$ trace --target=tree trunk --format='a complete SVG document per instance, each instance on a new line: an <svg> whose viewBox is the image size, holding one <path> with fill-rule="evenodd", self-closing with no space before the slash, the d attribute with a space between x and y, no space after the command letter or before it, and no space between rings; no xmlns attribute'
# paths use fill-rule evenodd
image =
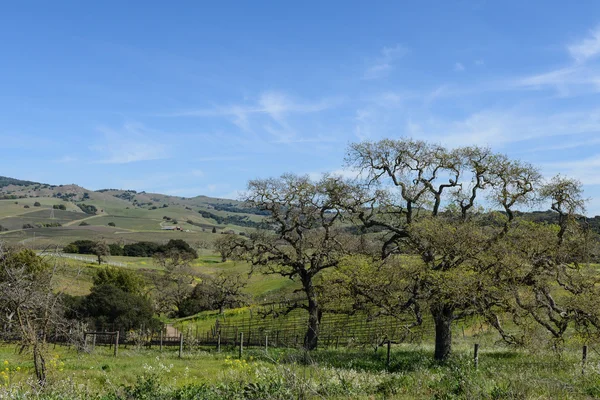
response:
<svg viewBox="0 0 600 400"><path fill-rule="evenodd" d="M434 320L435 328L435 349L434 356L435 360L442 361L446 360L449 356L451 352L452 340L451 324L454 318L454 309L452 306L445 304L433 304L430 309Z"/></svg>
<svg viewBox="0 0 600 400"><path fill-rule="evenodd" d="M46 382L46 368L44 355L42 350L39 346L39 343L35 343L33 347L34 364L35 374L36 372L36 377L40 386L44 386Z"/></svg>
<svg viewBox="0 0 600 400"><path fill-rule="evenodd" d="M313 350L317 348L321 315L320 305L318 303L317 298L312 281L312 277L308 275L302 278L305 294L306 292L308 303L308 311L309 315L308 320L308 325L304 340L304 348L307 350Z"/></svg>
<svg viewBox="0 0 600 400"><path fill-rule="evenodd" d="M317 302L309 300L309 304L308 309L309 314L307 331L305 336L304 345L305 350L313 350L317 348L318 342L319 329L320 321L320 314L321 316L320 308Z"/></svg>

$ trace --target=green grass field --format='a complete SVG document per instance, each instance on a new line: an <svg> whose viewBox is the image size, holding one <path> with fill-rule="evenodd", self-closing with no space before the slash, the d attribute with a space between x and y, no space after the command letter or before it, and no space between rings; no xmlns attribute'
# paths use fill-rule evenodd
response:
<svg viewBox="0 0 600 400"><path fill-rule="evenodd" d="M457 343L453 357L446 364L432 362L430 345L393 345L388 369L385 349L321 349L308 354L294 349L254 348L246 349L240 360L236 349L224 348L220 354L213 348L185 348L180 359L177 347L154 349L120 348L118 357L113 357L112 348L97 345L89 354L62 346L50 347L49 378L46 394L63 395L51 398L87 398L92 393L116 394L135 393L133 399L200 398L294 398L317 399L327 398L398 399L592 399L600 395L600 383L597 370L599 357L594 353L588 361L586 373L582 374L579 352L565 352L561 356L543 351L508 351L502 348L482 348L479 354L479 367L475 368L470 344ZM9 377L0 388L0 396L8 390L27 392L33 367L28 352L19 353L14 345L0 345L0 359Z"/></svg>

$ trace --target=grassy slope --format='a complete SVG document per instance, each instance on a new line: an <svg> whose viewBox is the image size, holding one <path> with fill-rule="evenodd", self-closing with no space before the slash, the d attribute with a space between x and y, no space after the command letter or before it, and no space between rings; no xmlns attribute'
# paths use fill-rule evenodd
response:
<svg viewBox="0 0 600 400"><path fill-rule="evenodd" d="M214 206L220 204L240 204L234 200L218 199L203 196L184 198L152 193L136 193L132 199L119 198L125 192L121 190L111 190L100 192L90 191L76 185L53 186L40 184L26 186L9 185L0 188L0 195L27 196L11 200L0 200L0 224L9 231L0 233L0 240L13 244L25 244L40 249L57 246L61 247L76 239L104 240L109 243L120 242L131 242L144 240L164 242L174 238L182 238L190 242L211 242L215 237L210 234L214 226L219 231L232 230L236 232L247 232L250 228L234 225L220 225L215 220L203 217L197 212L203 210L222 217L233 216L244 216L257 223L263 217L252 214L237 213L215 210ZM24 224L47 224L60 223L63 227L57 228L22 229ZM177 221L177 225L187 232L166 232L160 227L174 225L174 223L164 220L165 216ZM97 215L84 214L76 204L95 205L98 210ZM50 218L52 205L64 204L68 211L54 210L54 218ZM65 201L55 196L73 193L72 201ZM115 228L106 227L111 222L115 224ZM34 202L40 202L40 207L33 207ZM87 225L79 227L84 220Z"/></svg>

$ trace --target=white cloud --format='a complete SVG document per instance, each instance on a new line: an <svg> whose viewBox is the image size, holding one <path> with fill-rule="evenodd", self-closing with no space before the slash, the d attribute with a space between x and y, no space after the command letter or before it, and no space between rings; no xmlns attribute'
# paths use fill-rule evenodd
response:
<svg viewBox="0 0 600 400"><path fill-rule="evenodd" d="M565 141L570 141L573 135L595 135L600 133L600 109L585 110L574 112L564 112L550 115L532 110L514 108L509 110L485 110L473 113L462 119L450 120L446 119L426 118L421 121L409 120L406 124L406 132L411 136L439 142L449 146L474 145L505 146L509 144L529 140L563 136Z"/></svg>
<svg viewBox="0 0 600 400"><path fill-rule="evenodd" d="M565 161L541 164L545 171L547 171L553 175L559 173L578 179L585 185L600 185L600 174L597 173L600 169L600 154L597 154L591 157L579 160L571 161Z"/></svg>
<svg viewBox="0 0 600 400"><path fill-rule="evenodd" d="M570 54L577 62L582 63L600 54L600 26L597 27L589 31L589 36L586 38L568 46L567 49Z"/></svg>
<svg viewBox="0 0 600 400"><path fill-rule="evenodd" d="M118 164L169 158L168 147L152 137L148 130L144 128L141 124L127 123L118 129L103 127L99 127L97 130L103 134L103 142L95 145L89 148L95 151L101 155L99 163Z"/></svg>
<svg viewBox="0 0 600 400"><path fill-rule="evenodd" d="M553 87L562 97L572 96L580 94L600 92L600 70L599 65L589 62L600 54L600 25L589 32L589 37L574 43L568 45L566 49L573 60L569 65L546 72L525 77L516 81L516 86L529 88L540 89L547 87Z"/></svg>
<svg viewBox="0 0 600 400"><path fill-rule="evenodd" d="M315 101L307 101L294 98L281 91L265 91L260 94L254 104L237 104L226 106L218 106L206 109L186 110L160 115L166 117L229 117L234 124L244 131L252 131L252 119L264 115L276 122L287 130L290 130L287 124L286 118L290 115L295 114L305 114L321 112L339 105L343 100L340 98L325 98Z"/></svg>
<svg viewBox="0 0 600 400"><path fill-rule="evenodd" d="M195 176L196 177L203 177L205 176L205 172L201 170L197 169L195 169L191 171L191 175Z"/></svg>
<svg viewBox="0 0 600 400"><path fill-rule="evenodd" d="M393 63L399 58L403 56L407 53L407 49L399 44L393 47L384 47L381 52L381 56L375 60L373 64L367 68L363 76L363 79L368 80L383 78L389 74L394 68Z"/></svg>
<svg viewBox="0 0 600 400"><path fill-rule="evenodd" d="M459 72L461 72L465 70L465 68L463 64L459 62L456 62L454 65L454 71Z"/></svg>
<svg viewBox="0 0 600 400"><path fill-rule="evenodd" d="M485 61L482 59L479 59L475 60L474 64L477 66L483 66L485 65Z"/></svg>

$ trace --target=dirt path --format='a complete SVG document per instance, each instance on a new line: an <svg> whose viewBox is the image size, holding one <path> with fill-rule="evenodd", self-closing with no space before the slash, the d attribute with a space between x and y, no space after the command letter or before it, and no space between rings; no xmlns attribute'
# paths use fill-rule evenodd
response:
<svg viewBox="0 0 600 400"><path fill-rule="evenodd" d="M63 224L63 226L71 226L76 224L77 223L81 223L81 222L96 218L100 217L109 216L109 214L101 214L97 215L93 215L82 219L71 221L67 223Z"/></svg>

